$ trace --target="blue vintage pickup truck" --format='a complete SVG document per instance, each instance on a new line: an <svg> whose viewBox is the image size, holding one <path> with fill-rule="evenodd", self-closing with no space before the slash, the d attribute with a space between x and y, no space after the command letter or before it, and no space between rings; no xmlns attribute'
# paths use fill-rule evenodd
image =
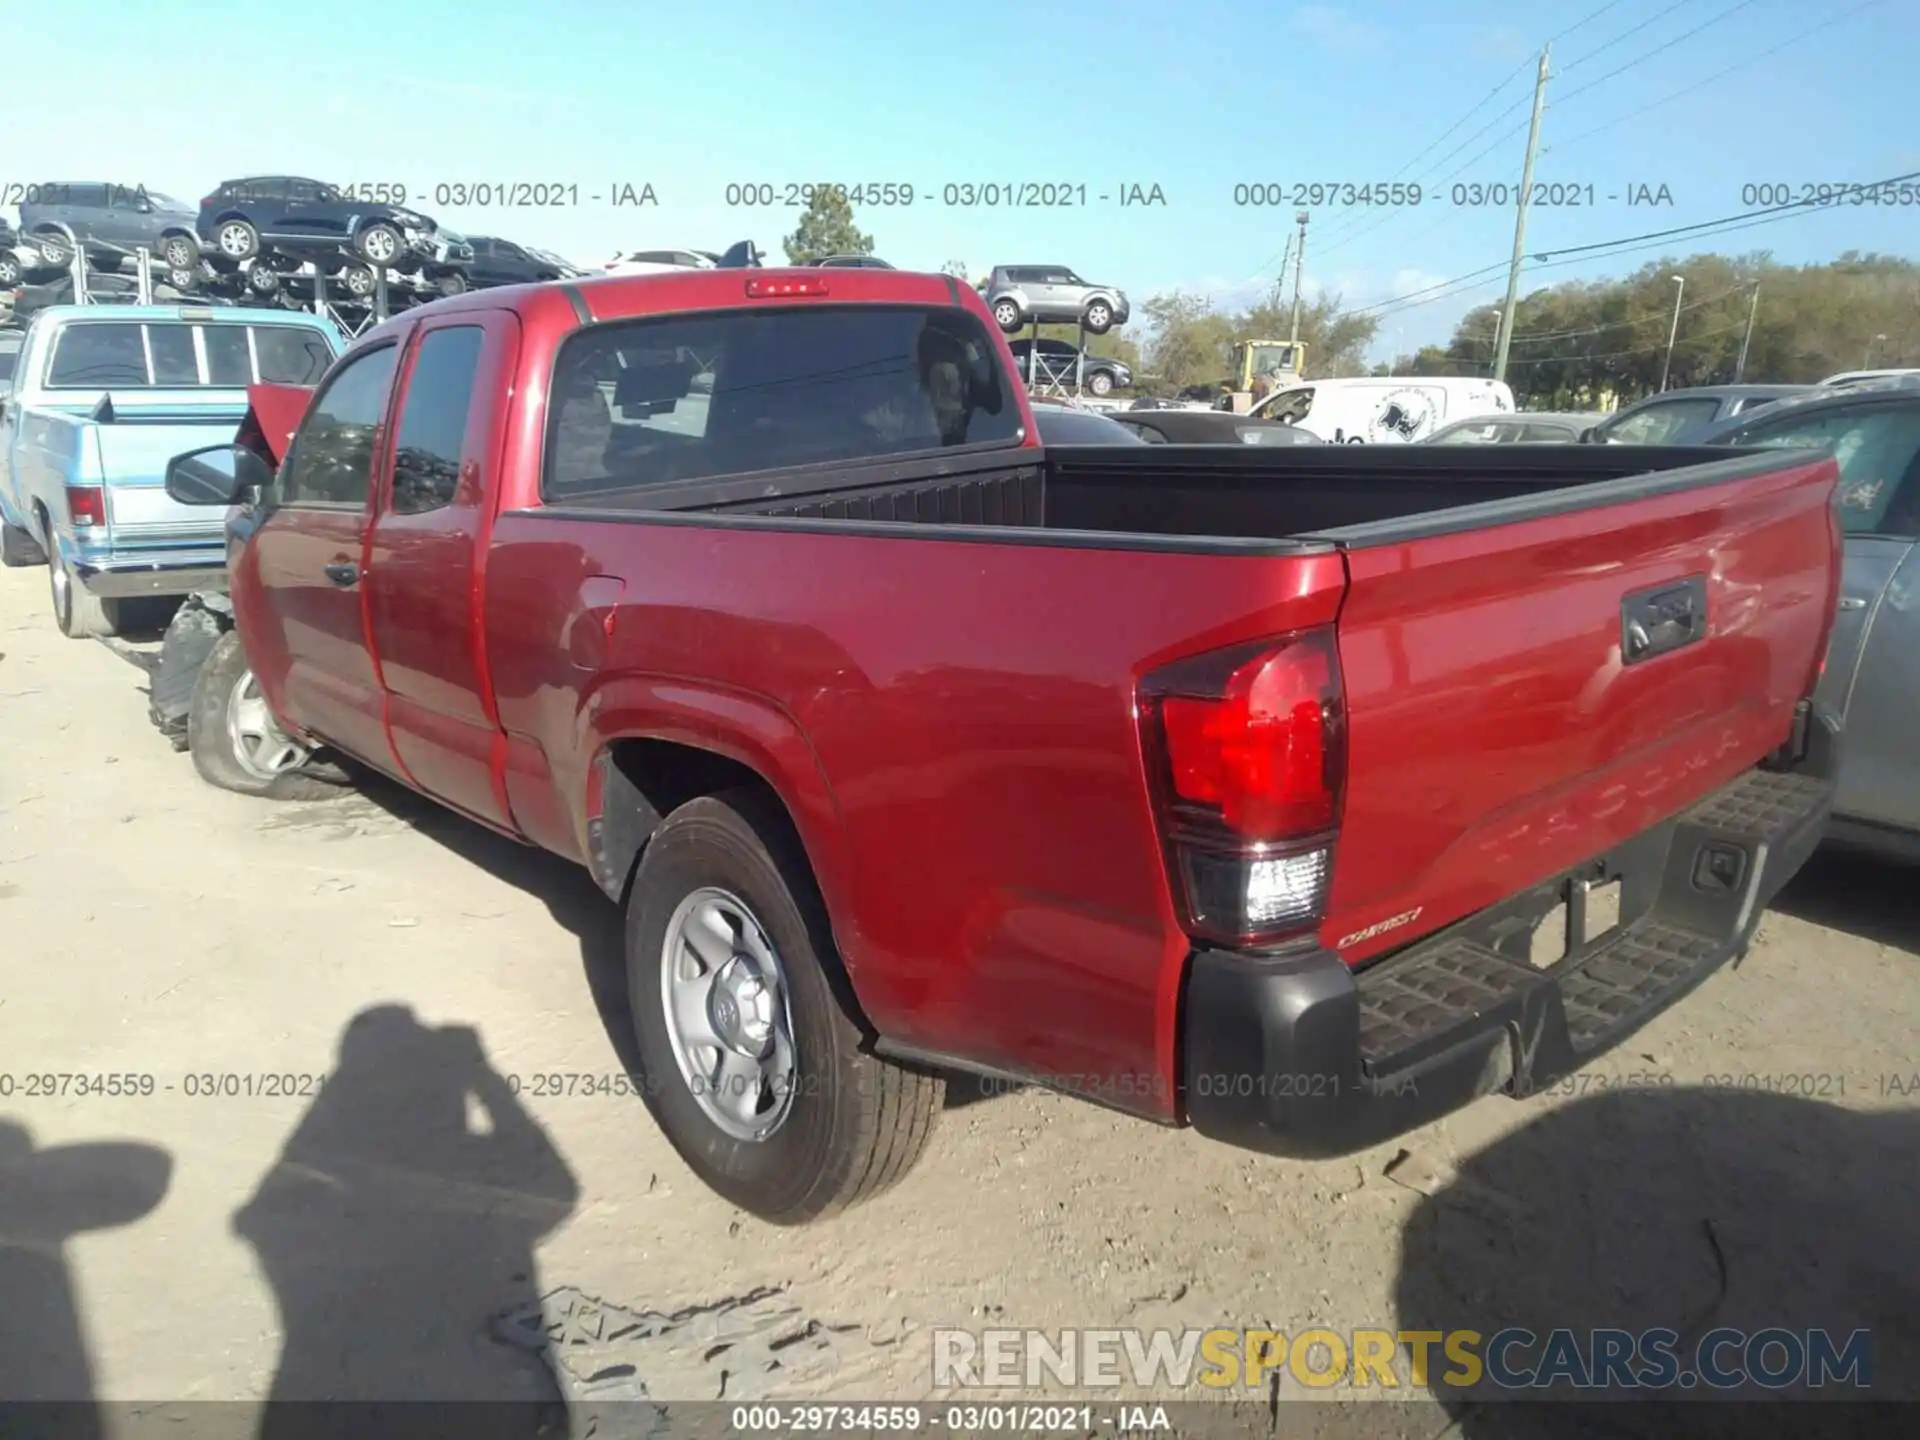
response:
<svg viewBox="0 0 1920 1440"><path fill-rule="evenodd" d="M344 347L345 337L329 320L291 310L119 305L55 306L37 313L28 327L10 380L0 383L0 558L9 566L48 564L53 615L65 634L75 637L115 634L126 602L147 597L171 597L225 585L222 517L171 501L163 486L168 459L231 436L247 412L247 385L257 382L312 384Z"/></svg>

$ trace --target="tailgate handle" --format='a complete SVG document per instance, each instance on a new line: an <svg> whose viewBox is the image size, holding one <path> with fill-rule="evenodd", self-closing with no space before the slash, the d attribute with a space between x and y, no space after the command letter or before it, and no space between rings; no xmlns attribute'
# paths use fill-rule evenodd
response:
<svg viewBox="0 0 1920 1440"><path fill-rule="evenodd" d="M1622 655L1624 664L1637 663L1683 647L1705 637L1707 626L1707 597L1705 576L1694 576L1680 582L1631 593L1622 600Z"/></svg>
<svg viewBox="0 0 1920 1440"><path fill-rule="evenodd" d="M323 566L323 572L328 580L338 586L349 587L357 583L359 578L359 568L351 562L332 562Z"/></svg>

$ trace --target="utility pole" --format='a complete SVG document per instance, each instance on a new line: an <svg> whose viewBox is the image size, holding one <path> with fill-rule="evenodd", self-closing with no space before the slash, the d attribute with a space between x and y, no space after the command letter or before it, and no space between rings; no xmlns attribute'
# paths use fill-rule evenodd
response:
<svg viewBox="0 0 1920 1440"><path fill-rule="evenodd" d="M1294 286L1290 342L1297 345L1299 338L1302 298L1302 278L1309 212L1302 210L1295 215L1298 226L1298 241L1294 254Z"/></svg>
<svg viewBox="0 0 1920 1440"><path fill-rule="evenodd" d="M1659 388L1660 392L1665 392L1668 387L1671 363L1677 335L1677 329L1681 312L1685 285L1685 276L1675 275L1669 277L1677 286L1675 303Z"/></svg>
<svg viewBox="0 0 1920 1440"><path fill-rule="evenodd" d="M1756 282L1753 287L1745 330L1738 357L1733 382L1737 384L1742 382L1755 322L1760 284Z"/></svg>
<svg viewBox="0 0 1920 1440"><path fill-rule="evenodd" d="M1534 168L1538 150L1540 126L1549 71L1550 46L1545 46L1540 56L1527 147L1517 208L1513 247L1505 301L1500 321L1493 377L1497 381L1504 381L1512 336L1524 250L1524 236Z"/></svg>

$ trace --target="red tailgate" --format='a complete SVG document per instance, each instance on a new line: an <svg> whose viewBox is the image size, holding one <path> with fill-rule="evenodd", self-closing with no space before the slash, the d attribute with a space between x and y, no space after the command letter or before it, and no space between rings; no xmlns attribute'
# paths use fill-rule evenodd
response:
<svg viewBox="0 0 1920 1440"><path fill-rule="evenodd" d="M1636 496L1613 505L1350 551L1350 590L1338 625L1350 729L1348 782L1327 923L1320 938L1353 963L1412 940L1613 847L1749 769L1782 742L1824 652L1840 556L1830 505L1836 470L1826 459L1713 484ZM1632 661L1630 620L1657 614L1689 589L1706 611L1700 639Z"/></svg>

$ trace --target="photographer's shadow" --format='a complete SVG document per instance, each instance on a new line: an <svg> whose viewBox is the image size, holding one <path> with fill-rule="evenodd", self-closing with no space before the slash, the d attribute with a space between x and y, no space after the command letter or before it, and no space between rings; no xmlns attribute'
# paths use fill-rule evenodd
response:
<svg viewBox="0 0 1920 1440"><path fill-rule="evenodd" d="M534 1435L549 1427L558 1399L552 1380L532 1359L489 1338L489 1317L539 1295L534 1247L568 1217L577 1199L576 1181L558 1151L486 1058L476 1032L463 1027L430 1028L400 1005L363 1010L343 1033L337 1065L252 1198L234 1217L234 1230L255 1249L280 1307L284 1345L262 1434L298 1428L301 1412L278 1402L466 1401L486 1404L486 1411L463 1411L467 1425L483 1416L487 1435ZM359 1412L351 1428L366 1434L366 1413Z"/></svg>
<svg viewBox="0 0 1920 1440"><path fill-rule="evenodd" d="M1659 1390L1614 1388L1591 1408L1514 1401L1600 1399L1559 1384L1546 1391L1500 1391L1485 1379L1469 1390L1448 1389L1437 1349L1428 1388L1455 1416L1463 1436L1865 1434L1897 1420L1894 1405L1829 1409L1830 1400L1920 1399L1920 1229L1914 1206L1915 1177L1920 1176L1920 1118L1910 1112L1867 1112L1760 1089L1654 1088L1607 1092L1562 1106L1464 1160L1448 1182L1423 1199L1404 1230L1396 1299L1401 1330L1497 1332L1519 1326L1544 1340L1554 1330L1572 1330L1583 1346L1593 1329L1677 1331L1679 1371L1692 1371L1693 1347L1715 1329L1826 1331L1838 1349L1859 1329L1871 1332L1870 1390L1830 1381L1823 1390L1712 1389L1704 1380ZM1516 1370L1540 1363L1540 1345L1511 1351ZM1740 1363L1741 1349L1715 1352L1722 1369ZM1716 1398L1770 1403L1715 1404Z"/></svg>
<svg viewBox="0 0 1920 1440"><path fill-rule="evenodd" d="M167 1195L173 1163L165 1149L132 1142L83 1143L36 1150L30 1130L15 1121L0 1118L0 1401L15 1403L59 1402L61 1410L40 1412L63 1435L91 1436L103 1432L94 1402L94 1380L65 1246L76 1235L128 1225L151 1213Z"/></svg>

